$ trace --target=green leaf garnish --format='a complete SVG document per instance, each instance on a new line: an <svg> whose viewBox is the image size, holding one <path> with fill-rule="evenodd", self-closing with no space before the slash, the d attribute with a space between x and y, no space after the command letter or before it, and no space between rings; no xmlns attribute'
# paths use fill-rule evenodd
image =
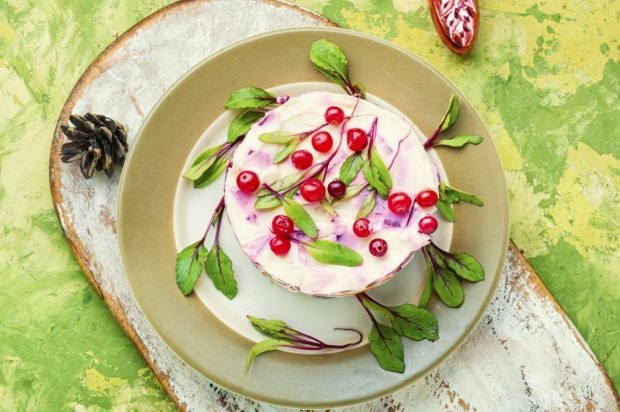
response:
<svg viewBox="0 0 620 412"><path fill-rule="evenodd" d="M458 200L478 206L482 206L483 204L482 200L477 197L476 195L469 193L447 186L445 186L445 194L448 199L452 199L457 198ZM457 201L452 201L453 204Z"/></svg>
<svg viewBox="0 0 620 412"><path fill-rule="evenodd" d="M218 157L215 161L200 178L194 181L194 188L200 189L205 187L209 185L215 181L221 176L228 166L229 163L232 156L232 151Z"/></svg>
<svg viewBox="0 0 620 412"><path fill-rule="evenodd" d="M200 246L196 243L188 246L178 253L176 259L176 281L179 288L185 296L189 295L193 290L201 272L201 262L207 254L207 250L201 243Z"/></svg>
<svg viewBox="0 0 620 412"><path fill-rule="evenodd" d="M425 260L426 266L426 270L424 286L419 302L419 307L423 308L427 307L431 297L433 290L433 268L432 263L426 253L423 253Z"/></svg>
<svg viewBox="0 0 620 412"><path fill-rule="evenodd" d="M363 166L363 173L369 185L374 188L383 199L387 199L389 192L392 187L392 180L388 170L377 150L373 147L370 151L370 156Z"/></svg>
<svg viewBox="0 0 620 412"><path fill-rule="evenodd" d="M394 314L394 318L392 322L392 326L396 332L400 335L417 341L425 339L433 341L439 338L438 330L439 328L438 322L434 315L426 309L420 308L412 304L405 304L398 306L388 308Z"/></svg>
<svg viewBox="0 0 620 412"><path fill-rule="evenodd" d="M456 220L454 210L452 206L453 203L457 203L461 201L482 207L483 203L477 196L448 186L443 182L441 182L439 187L438 194L439 199L436 205L439 211L446 220L453 222Z"/></svg>
<svg viewBox="0 0 620 412"><path fill-rule="evenodd" d="M462 135L460 136L456 136L452 138L448 139L444 139L440 140L433 145L434 147L441 146L445 146L455 148L460 148L468 144L472 144L477 145L482 142L483 139L482 136L476 135Z"/></svg>
<svg viewBox="0 0 620 412"><path fill-rule="evenodd" d="M347 65L348 63L345 55L336 45L324 39L320 39L312 43L309 54L310 59L315 69L317 70L333 82L339 85L349 94L364 97L365 88L360 83L352 83L349 78Z"/></svg>
<svg viewBox="0 0 620 412"><path fill-rule="evenodd" d="M456 219L453 207L450 203L442 199L439 199L436 205L437 208L442 215L447 221L451 222L455 222Z"/></svg>
<svg viewBox="0 0 620 412"><path fill-rule="evenodd" d="M257 343L250 350L246 364L246 368L249 369L253 362L256 357L261 354L272 351L275 351L283 347L287 347L294 346L294 343L289 341L274 339L268 339Z"/></svg>
<svg viewBox="0 0 620 412"><path fill-rule="evenodd" d="M296 149L301 140L297 137L292 140L279 152L274 156L273 161L274 164L277 164L287 159L292 152Z"/></svg>
<svg viewBox="0 0 620 412"><path fill-rule="evenodd" d="M281 199L283 208L286 215L293 220L296 226L308 236L314 239L318 234L318 230L314 221L309 213L299 203L294 200L286 198Z"/></svg>
<svg viewBox="0 0 620 412"><path fill-rule="evenodd" d="M284 322L280 320L271 320L254 317L248 315L247 317L257 331L276 339L270 339L260 342L253 347L250 352L247 363L248 369L255 357L263 353L280 349L282 347L291 347L300 350L342 349L359 344L362 340L363 336L360 332L354 329L342 328L337 328L340 330L356 332L359 340L341 345L334 345L326 343L318 339L294 329L290 327Z"/></svg>
<svg viewBox="0 0 620 412"><path fill-rule="evenodd" d="M241 113L236 117L232 121L228 128L227 134L227 138L229 142L235 142L239 138L247 133L250 129L254 123L261 119L265 114L261 112L252 111L248 110Z"/></svg>
<svg viewBox="0 0 620 412"><path fill-rule="evenodd" d="M437 139L441 133L453 126L458 118L460 111L460 107L458 99L456 96L452 95L447 109L438 127L433 133L425 142L423 146L427 150L435 145Z"/></svg>
<svg viewBox="0 0 620 412"><path fill-rule="evenodd" d="M449 269L437 266L435 268L433 282L434 289L441 301L446 305L453 308L461 306L464 300L464 293L461 285L455 274Z"/></svg>
<svg viewBox="0 0 620 412"><path fill-rule="evenodd" d="M281 201L276 196L266 189L264 188L257 192L257 199L254 206L257 210L271 209L281 205ZM275 191L280 191L288 189L299 181L303 177L303 173L298 173L289 175L281 179L275 181L269 186ZM292 191L287 193L286 197L291 197L296 192Z"/></svg>
<svg viewBox="0 0 620 412"><path fill-rule="evenodd" d="M348 82L348 70L347 65L348 63L346 57L339 47L323 38L312 43L309 54L310 59L315 68L320 72L339 84L344 88L346 80Z"/></svg>
<svg viewBox="0 0 620 412"><path fill-rule="evenodd" d="M323 198L320 203L320 204L327 213L332 216L338 216L338 214L336 210L335 209L326 198Z"/></svg>
<svg viewBox="0 0 620 412"><path fill-rule="evenodd" d="M237 293L237 285L232 268L232 263L229 257L224 252L219 245L216 243L209 253L205 265L207 274L213 282L215 287L230 299L234 298Z"/></svg>
<svg viewBox="0 0 620 412"><path fill-rule="evenodd" d="M368 194L362 203L361 207L356 216L355 220L362 218L368 217L373 211L376 206L376 198L377 192L374 190L370 190Z"/></svg>
<svg viewBox="0 0 620 412"><path fill-rule="evenodd" d="M272 320L260 318L249 315L246 316L250 321L253 327L260 332L271 337L279 339L285 339L291 336L296 336L296 331L288 327L286 323L280 320Z"/></svg>
<svg viewBox="0 0 620 412"><path fill-rule="evenodd" d="M369 342L371 351L376 358L380 366L384 369L392 372L403 373L405 368L403 346L400 337L393 328L375 322L369 336Z"/></svg>
<svg viewBox="0 0 620 412"><path fill-rule="evenodd" d="M260 142L271 144L287 144L298 137L293 133L285 131L275 131L273 132L262 133L258 138Z"/></svg>
<svg viewBox="0 0 620 412"><path fill-rule="evenodd" d="M188 170L184 173L183 177L190 180L195 181L201 178L213 164L217 158L216 154L223 148L224 144L221 144L216 146L208 148L197 156Z"/></svg>
<svg viewBox="0 0 620 412"><path fill-rule="evenodd" d="M343 196L339 199L331 199L334 200L332 204L336 202L338 200L347 200L353 198L358 195L362 192L366 186L365 184L361 184L353 185L349 185L345 191Z"/></svg>
<svg viewBox="0 0 620 412"><path fill-rule="evenodd" d="M303 244L308 253L317 261L321 263L352 267L358 266L362 264L363 260L362 256L354 250L341 244L327 240L317 240L309 242Z"/></svg>
<svg viewBox="0 0 620 412"><path fill-rule="evenodd" d="M364 162L363 158L359 152L355 152L347 157L347 158L342 164L340 168L339 175L339 179L347 186L354 180L362 166Z"/></svg>
<svg viewBox="0 0 620 412"><path fill-rule="evenodd" d="M228 109L262 108L267 107L276 103L276 96L263 89L255 87L247 87L235 91L231 94L224 106Z"/></svg>
<svg viewBox="0 0 620 412"><path fill-rule="evenodd" d="M471 255L464 253L458 253L453 255L451 254L443 255L444 260L449 268L453 270L455 274L462 278L471 282L478 282L484 280L484 269L480 263Z"/></svg>
<svg viewBox="0 0 620 412"><path fill-rule="evenodd" d="M454 95L452 95L447 109L439 128L440 132L442 132L448 129L453 126L457 119L460 113L460 107L458 98Z"/></svg>
<svg viewBox="0 0 620 412"><path fill-rule="evenodd" d="M370 152L370 162L374 172L379 180L389 189L391 189L393 185L393 182L388 169L385 163L380 155L374 146L373 146Z"/></svg>

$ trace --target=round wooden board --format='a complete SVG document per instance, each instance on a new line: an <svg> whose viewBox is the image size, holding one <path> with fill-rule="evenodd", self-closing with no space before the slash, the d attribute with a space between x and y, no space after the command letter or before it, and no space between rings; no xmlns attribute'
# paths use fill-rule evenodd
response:
<svg viewBox="0 0 620 412"><path fill-rule="evenodd" d="M617 410L617 397L608 378L581 338L512 243L495 299L486 313L484 321L451 360L417 383L399 393L354 409L363 410L401 410L414 401L421 410L447 409L458 410L472 408L491 410L510 404L516 408ZM189 0L175 3L160 10L136 25L101 53L79 80L61 112L58 125L67 123L69 114L90 111L110 116L129 126L130 145L144 118L164 92L186 71L204 58L231 43L262 32L296 26L335 26L331 22L307 10L275 0ZM89 181L83 179L77 165L62 165L58 154L64 139L57 126L53 139L50 157L50 183L55 209L72 250L83 271L172 398L183 409L208 410L227 408L238 410L273 408L232 394L215 386L182 362L160 339L145 320L130 291L120 261L116 231L116 205L119 171L110 179L98 174Z"/></svg>

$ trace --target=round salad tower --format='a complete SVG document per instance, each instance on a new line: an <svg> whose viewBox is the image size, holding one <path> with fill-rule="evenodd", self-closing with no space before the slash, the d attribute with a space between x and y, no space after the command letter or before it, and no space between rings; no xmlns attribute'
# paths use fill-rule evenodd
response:
<svg viewBox="0 0 620 412"><path fill-rule="evenodd" d="M409 122L397 115L366 100L347 95L324 92L310 92L290 99L285 103L266 113L261 121L253 125L235 152L226 178L225 191L226 208L233 230L245 253L261 272L289 290L317 296L342 296L356 294L384 283L405 266L416 251L428 243L438 223L432 215L437 198L435 190L439 184L436 170Z"/></svg>

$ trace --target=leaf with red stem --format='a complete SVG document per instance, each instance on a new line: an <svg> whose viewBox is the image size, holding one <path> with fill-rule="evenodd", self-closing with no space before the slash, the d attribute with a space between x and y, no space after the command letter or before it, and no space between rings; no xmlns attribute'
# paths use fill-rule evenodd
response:
<svg viewBox="0 0 620 412"><path fill-rule="evenodd" d="M375 322L369 336L369 342L371 351L377 360L380 366L384 369L392 372L403 373L405 369L403 344L400 337L393 328Z"/></svg>
<svg viewBox="0 0 620 412"><path fill-rule="evenodd" d="M259 355L267 352L274 351L278 350L283 347L290 347L296 345L292 342L284 340L272 339L268 339L257 343L250 350L246 364L246 369L249 369L255 358Z"/></svg>

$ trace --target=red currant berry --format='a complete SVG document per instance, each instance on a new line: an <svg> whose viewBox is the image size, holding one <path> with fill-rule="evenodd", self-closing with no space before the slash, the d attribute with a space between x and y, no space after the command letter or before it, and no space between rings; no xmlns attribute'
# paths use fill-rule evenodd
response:
<svg viewBox="0 0 620 412"><path fill-rule="evenodd" d="M260 183L259 179L256 173L252 171L245 170L240 173L237 177L236 182L239 190L245 193L250 193L255 191L259 187Z"/></svg>
<svg viewBox="0 0 620 412"><path fill-rule="evenodd" d="M408 213L411 207L412 203L410 196L403 192L399 192L393 193L388 197L388 206L391 211L396 214L404 214Z"/></svg>
<svg viewBox="0 0 620 412"><path fill-rule="evenodd" d="M330 133L325 131L320 131L313 135L311 139L312 145L317 152L324 153L328 152L332 148L333 144L333 139Z"/></svg>
<svg viewBox="0 0 620 412"><path fill-rule="evenodd" d="M365 131L359 128L352 128L347 131L347 144L350 149L354 151L361 151L366 147L368 143L368 139L367 135Z"/></svg>
<svg viewBox="0 0 620 412"><path fill-rule="evenodd" d="M277 236L270 239L269 244L271 249L273 253L279 256L287 254L289 252L291 245L290 240L285 237Z"/></svg>
<svg viewBox="0 0 620 412"><path fill-rule="evenodd" d="M384 240L380 238L376 238L371 241L369 245L369 250L371 254L375 256L380 257L384 256L387 252L388 248L387 242Z"/></svg>
<svg viewBox="0 0 620 412"><path fill-rule="evenodd" d="M365 218L360 218L355 221L353 225L353 231L357 237L365 237L369 236L372 231L372 226L369 220Z"/></svg>
<svg viewBox="0 0 620 412"><path fill-rule="evenodd" d="M315 178L309 178L302 184L300 189L301 195L306 201L311 202L319 202L324 198L325 194L325 188L321 181Z"/></svg>
<svg viewBox="0 0 620 412"><path fill-rule="evenodd" d="M313 155L309 151L305 150L296 150L291 155L291 160L294 166L298 169L302 170L306 169L312 165L313 161Z"/></svg>
<svg viewBox="0 0 620 412"><path fill-rule="evenodd" d="M293 231L294 227L294 223L288 216L282 215L276 215L273 219L271 225L272 230L274 234L278 235L283 236L289 235Z"/></svg>
<svg viewBox="0 0 620 412"><path fill-rule="evenodd" d="M331 125L335 126L341 124L344 120L345 114L344 116L344 111L340 108L335 106L327 107L324 117L326 122Z"/></svg>
<svg viewBox="0 0 620 412"><path fill-rule="evenodd" d="M340 198L345 195L346 189L346 185L342 181L338 179L334 179L328 184L328 188L327 189L330 195L334 197L335 198Z"/></svg>
<svg viewBox="0 0 620 412"><path fill-rule="evenodd" d="M430 216L426 216L419 220L418 224L419 230L419 232L426 234L430 234L436 231L438 224L437 220L432 216L428 215Z"/></svg>
<svg viewBox="0 0 620 412"><path fill-rule="evenodd" d="M428 189L430 190L425 190L418 193L415 200L417 204L423 207L432 207L437 203L438 199L438 195L435 191Z"/></svg>

